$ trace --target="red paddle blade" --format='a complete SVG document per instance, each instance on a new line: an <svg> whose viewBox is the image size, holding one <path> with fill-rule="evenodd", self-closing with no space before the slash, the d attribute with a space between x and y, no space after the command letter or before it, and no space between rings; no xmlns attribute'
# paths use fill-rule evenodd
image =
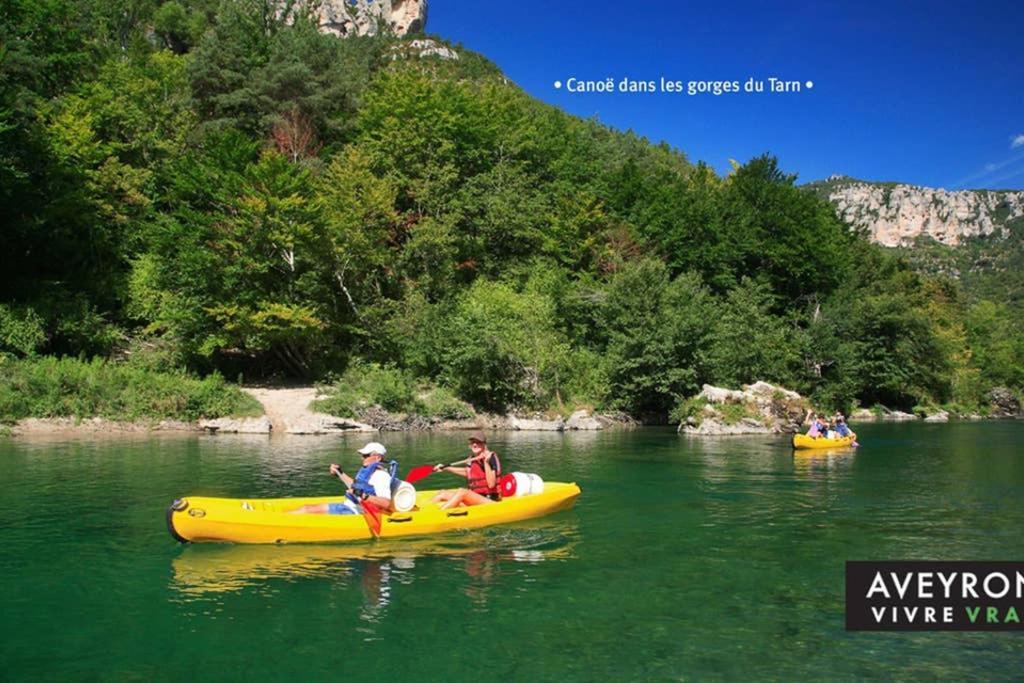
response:
<svg viewBox="0 0 1024 683"><path fill-rule="evenodd" d="M368 501L363 501L361 505L364 517L369 528L374 537L379 537L381 528L381 512L376 506Z"/></svg>
<svg viewBox="0 0 1024 683"><path fill-rule="evenodd" d="M434 465L421 465L410 470L404 479L408 483L412 484L434 473Z"/></svg>

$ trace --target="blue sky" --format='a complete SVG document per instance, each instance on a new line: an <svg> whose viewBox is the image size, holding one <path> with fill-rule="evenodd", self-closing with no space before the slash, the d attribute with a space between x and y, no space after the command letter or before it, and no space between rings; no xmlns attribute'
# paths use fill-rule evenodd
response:
<svg viewBox="0 0 1024 683"><path fill-rule="evenodd" d="M617 129L631 129L655 142L662 140L725 173L732 158L742 162L767 151L778 156L783 168L805 182L840 173L871 180L891 180L950 189L975 188L1024 188L1024 53L1020 2L777 2L662 2L431 0L427 30L483 54L531 95L579 116L594 116ZM738 81L777 79L814 83L799 93L707 95L571 93L552 84L556 81L605 79Z"/></svg>

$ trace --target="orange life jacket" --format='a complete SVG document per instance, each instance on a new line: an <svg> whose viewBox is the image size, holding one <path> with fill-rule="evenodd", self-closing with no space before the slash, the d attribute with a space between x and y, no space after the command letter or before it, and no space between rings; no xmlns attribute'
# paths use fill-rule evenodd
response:
<svg viewBox="0 0 1024 683"><path fill-rule="evenodd" d="M499 493L498 479L501 475L501 470L500 461L496 453L491 452L490 458L492 458L492 468L495 474L495 485L490 487L487 483L486 472L483 465L483 459L475 460L467 465L467 485L469 489L481 495L487 496Z"/></svg>

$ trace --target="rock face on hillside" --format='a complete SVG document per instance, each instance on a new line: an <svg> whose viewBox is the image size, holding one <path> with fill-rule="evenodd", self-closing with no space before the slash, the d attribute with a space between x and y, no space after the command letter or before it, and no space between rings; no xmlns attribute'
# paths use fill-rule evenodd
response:
<svg viewBox="0 0 1024 683"><path fill-rule="evenodd" d="M390 55L392 60L403 58L418 57L418 58L435 57L444 60L460 60L459 54L454 50L432 39L415 39L395 46L391 51Z"/></svg>
<svg viewBox="0 0 1024 683"><path fill-rule="evenodd" d="M759 382L745 386L740 391L704 385L700 394L689 401L694 410L679 424L679 431L686 434L711 436L739 434L764 434L797 433L808 410L808 401L796 393L765 382Z"/></svg>
<svg viewBox="0 0 1024 683"><path fill-rule="evenodd" d="M990 415L997 418L1006 417L1018 417L1022 415L1021 403L1010 389L1003 387L996 387L990 391L987 397L990 405Z"/></svg>
<svg viewBox="0 0 1024 683"><path fill-rule="evenodd" d="M319 18L321 31L345 37L352 36L373 36L386 32L396 36L403 36L424 31L427 19L427 0L323 0L315 10Z"/></svg>
<svg viewBox="0 0 1024 683"><path fill-rule="evenodd" d="M966 238L1000 233L1007 221L1024 216L1024 191L998 191L976 190L951 191L894 183L869 183L842 176L833 176L823 182L809 184L808 188L816 191L834 204L840 216L854 227L865 230L873 241L890 247L911 245L918 237L925 236L955 247Z"/></svg>

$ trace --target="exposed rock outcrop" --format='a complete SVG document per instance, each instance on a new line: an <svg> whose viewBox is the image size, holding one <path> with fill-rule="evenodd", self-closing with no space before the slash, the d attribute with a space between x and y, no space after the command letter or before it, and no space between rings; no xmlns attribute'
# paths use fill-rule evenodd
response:
<svg viewBox="0 0 1024 683"><path fill-rule="evenodd" d="M206 431L216 433L261 434L269 434L272 429L271 421L265 416L257 418L228 418L230 417L203 420L199 421L199 426Z"/></svg>
<svg viewBox="0 0 1024 683"><path fill-rule="evenodd" d="M432 39L415 39L395 46L390 53L391 59L407 58L416 57L414 58L434 57L445 60L459 60L459 54L454 50Z"/></svg>
<svg viewBox="0 0 1024 683"><path fill-rule="evenodd" d="M965 238L1000 233L1008 220L1024 215L1024 191L1000 191L972 190L952 191L895 183L870 183L842 176L834 176L825 181L809 184L807 188L816 191L834 204L840 216L854 227L865 230L873 241L890 247L911 245L918 237L926 236L951 246L959 245Z"/></svg>
<svg viewBox="0 0 1024 683"><path fill-rule="evenodd" d="M375 430L384 431L420 431L432 429L437 421L428 418L417 414L402 414L392 413L379 406L374 406L363 411L359 415L361 421Z"/></svg>
<svg viewBox="0 0 1024 683"><path fill-rule="evenodd" d="M907 421L919 419L916 415L896 410L891 410L883 406L880 406L876 409L863 408L855 410L849 417L849 422L884 421Z"/></svg>
<svg viewBox="0 0 1024 683"><path fill-rule="evenodd" d="M509 427L514 430L521 431L564 431L565 427L565 423L560 416L555 420L520 418L512 416L509 419Z"/></svg>
<svg viewBox="0 0 1024 683"><path fill-rule="evenodd" d="M427 0L324 0L314 7L322 31L343 37L356 36L374 36L385 32L398 36L421 32L425 29L427 17Z"/></svg>
<svg viewBox="0 0 1024 683"><path fill-rule="evenodd" d="M566 421L561 417L551 420L540 417L526 417L508 416L508 429L520 431L595 431L617 426L634 426L637 422L626 415L618 413L600 413L592 416L588 410L579 410L571 414Z"/></svg>
<svg viewBox="0 0 1024 683"><path fill-rule="evenodd" d="M194 432L198 430L196 423L177 420L141 421L124 421L110 420L98 417L82 419L66 417L62 418L26 418L17 422L10 431L13 436L39 436L60 438L79 435L102 435L165 432Z"/></svg>
<svg viewBox="0 0 1024 683"><path fill-rule="evenodd" d="M709 414L696 425L687 424L679 430L686 434L702 436L716 436L766 434L780 433L760 421L752 418L743 418L738 422L730 424L723 421L721 417Z"/></svg>
<svg viewBox="0 0 1024 683"><path fill-rule="evenodd" d="M501 415L478 413L458 419L391 412L377 405L363 409L358 414L359 422L315 414L317 418L329 422L337 420L343 422L335 430L303 431L282 427L288 433L327 433L331 431L436 431L469 430L499 431L503 430L560 432L567 431L595 431L617 426L633 426L637 422L628 416L617 413L600 413L594 416L585 410L576 411L566 420L559 416L552 420L543 414L522 415ZM264 403L266 411L280 413Z"/></svg>
<svg viewBox="0 0 1024 683"><path fill-rule="evenodd" d="M1005 387L996 387L989 392L987 399L990 405L990 416L995 417L1017 417L1021 415L1021 406L1020 402L1014 393L1009 389Z"/></svg>
<svg viewBox="0 0 1024 683"><path fill-rule="evenodd" d="M582 410L573 413L565 423L565 430L598 430L603 429L605 425L598 419L589 415L588 411Z"/></svg>
<svg viewBox="0 0 1024 683"><path fill-rule="evenodd" d="M756 382L737 391L704 384L701 393L690 400L691 414L684 418L679 427L680 432L697 435L765 434L792 433L799 431L809 406L808 401L795 392L764 382Z"/></svg>
<svg viewBox="0 0 1024 683"><path fill-rule="evenodd" d="M308 418L300 420L291 424L286 428L285 433L290 434L324 434L358 432L371 432L376 430L373 426L356 420L323 414L316 414Z"/></svg>

